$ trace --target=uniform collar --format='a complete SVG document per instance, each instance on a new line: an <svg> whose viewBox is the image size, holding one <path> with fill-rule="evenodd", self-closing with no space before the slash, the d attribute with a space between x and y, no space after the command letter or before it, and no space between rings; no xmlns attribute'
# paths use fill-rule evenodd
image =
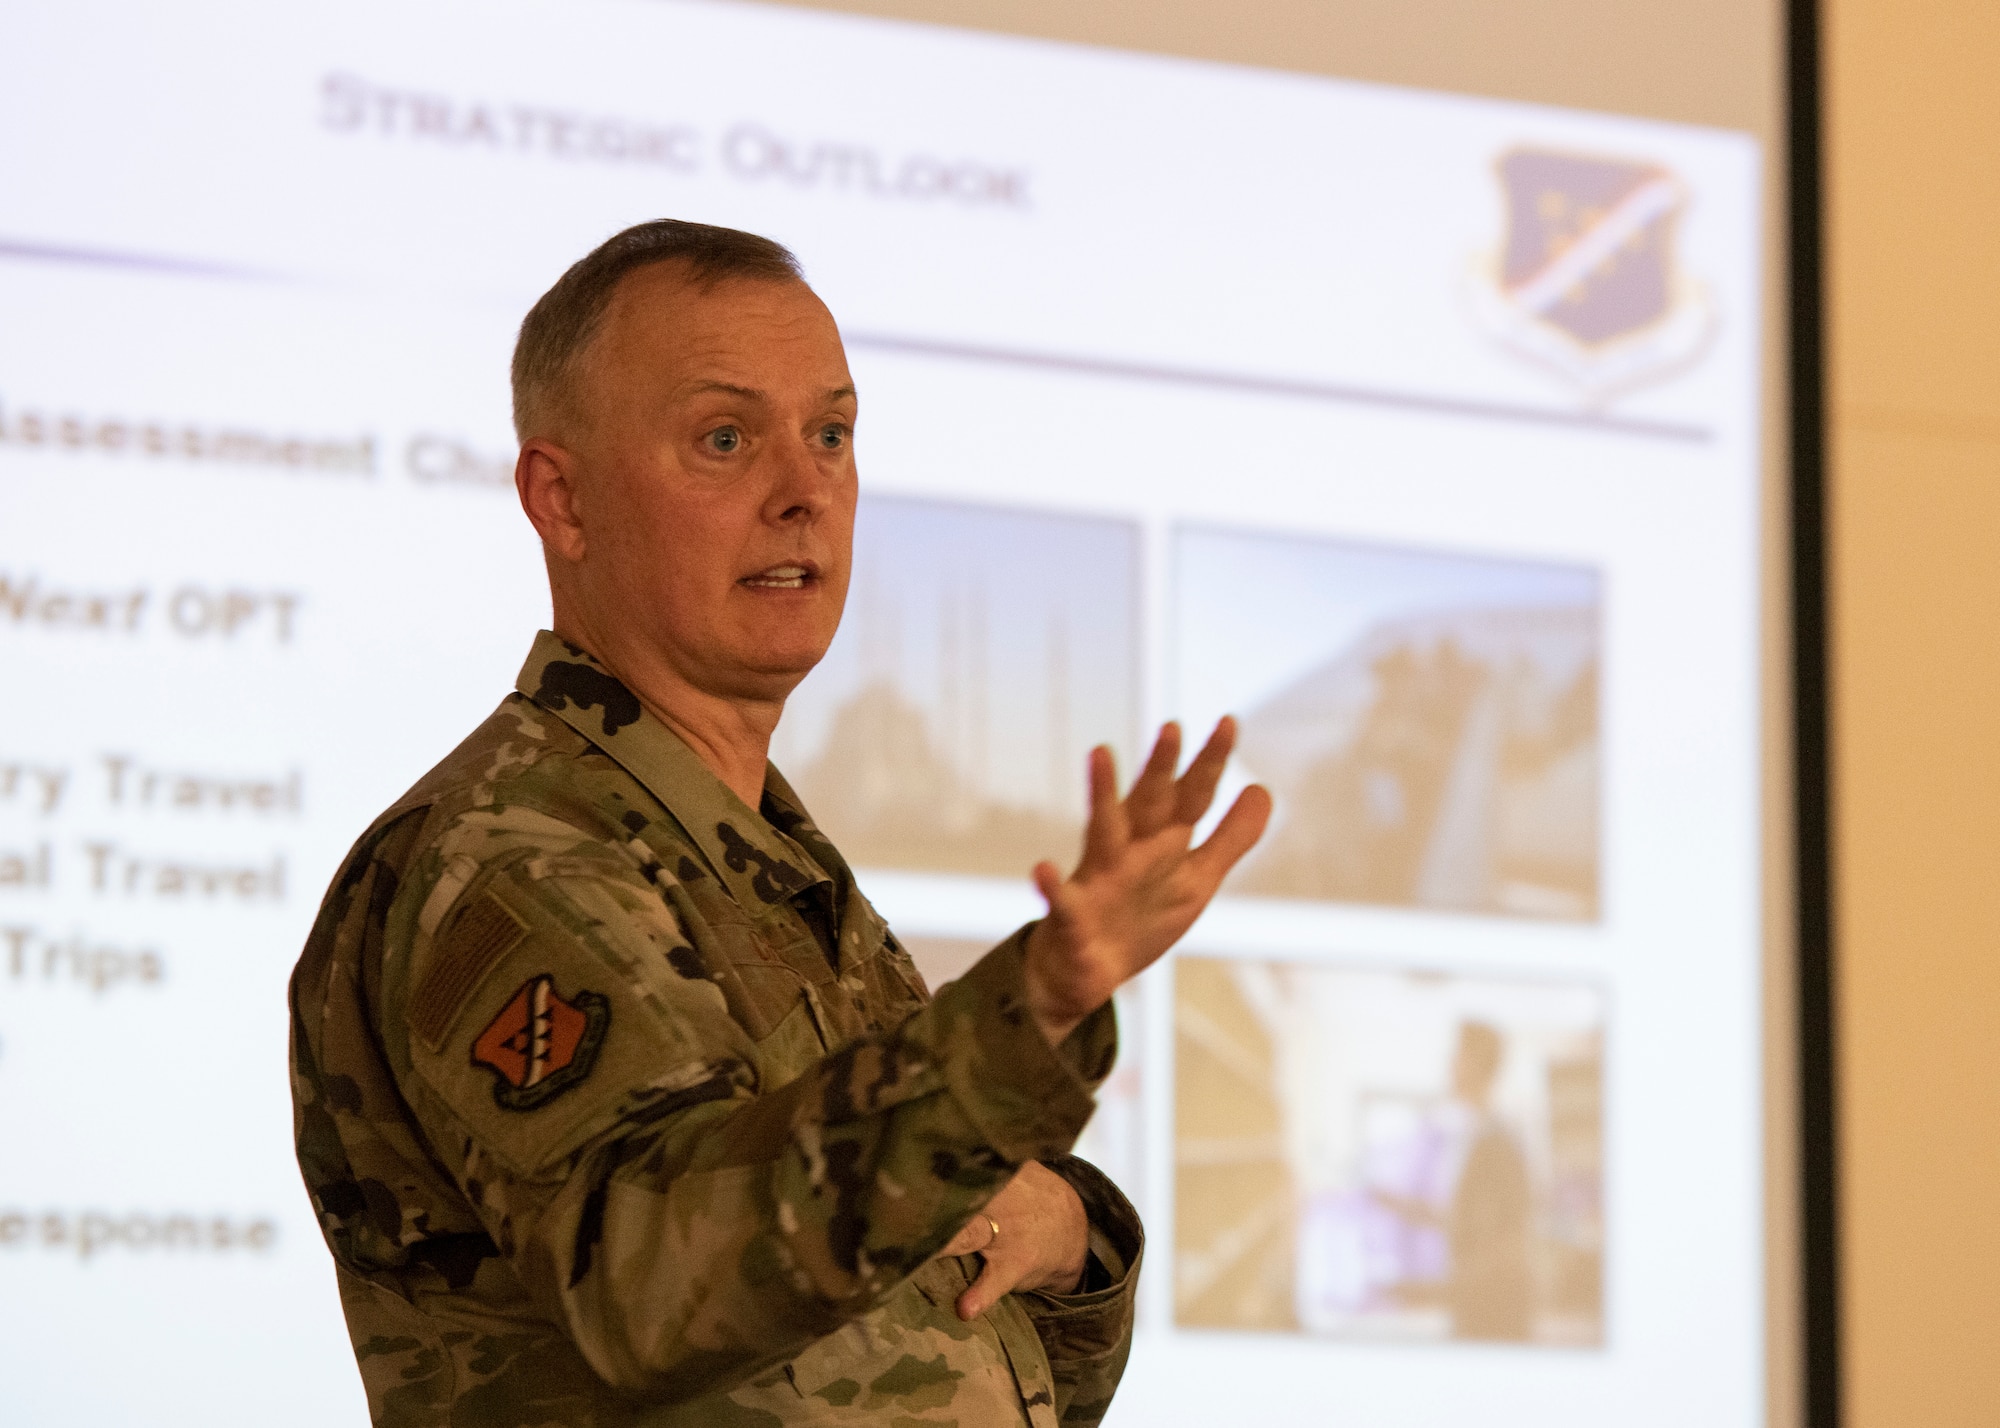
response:
<svg viewBox="0 0 2000 1428"><path fill-rule="evenodd" d="M515 688L609 755L668 809L699 848L717 876L747 911L785 902L815 884L832 882L827 871L759 813L748 808L670 728L646 711L636 696L588 653L546 630L539 632ZM795 807L797 799L773 767L767 766L767 794Z"/></svg>

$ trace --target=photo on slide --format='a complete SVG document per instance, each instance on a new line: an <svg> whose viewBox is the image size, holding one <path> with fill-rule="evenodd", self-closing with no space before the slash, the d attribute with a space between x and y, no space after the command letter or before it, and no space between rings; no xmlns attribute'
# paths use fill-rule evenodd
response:
<svg viewBox="0 0 2000 1428"><path fill-rule="evenodd" d="M1037 861L1052 857L1067 868L1078 855L1086 806L1085 752L1109 742L1127 765L1137 718L1139 532L1131 522L865 494L856 521L853 576L842 627L823 663L794 691L771 751L821 826L854 865L1024 878Z"/></svg>
<svg viewBox="0 0 2000 1428"><path fill-rule="evenodd" d="M1593 983L1327 967L1321 964L1179 955L1175 960L1174 1304L1176 1324L1188 1328L1289 1332L1354 1338L1595 1346L1603 1342L1603 991Z"/></svg>
<svg viewBox="0 0 2000 1428"><path fill-rule="evenodd" d="M1183 527L1173 543L1176 710L1195 728L1228 711L1240 717L1239 771L1273 790L1277 808L1270 831L1233 876L1230 892L1577 920L1596 919L1600 901L1600 580L1591 569L1302 538Z"/></svg>

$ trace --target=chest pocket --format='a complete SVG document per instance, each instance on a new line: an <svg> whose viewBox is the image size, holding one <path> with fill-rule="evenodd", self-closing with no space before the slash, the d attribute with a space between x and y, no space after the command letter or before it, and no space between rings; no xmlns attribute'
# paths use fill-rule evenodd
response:
<svg viewBox="0 0 2000 1428"><path fill-rule="evenodd" d="M860 1037L892 1028L929 999L914 965L866 900L853 893L841 910L839 932L842 971L837 976L807 917L790 902L748 912L720 884L689 864L666 893L684 925L697 930L696 944L675 953L720 988L733 1019L759 1044L763 1084L774 1089Z"/></svg>
<svg viewBox="0 0 2000 1428"><path fill-rule="evenodd" d="M765 1068L768 1085L775 1074L786 1080L828 1052L829 1038L815 981L831 978L823 956L801 919L774 916L755 922L711 877L688 877L666 891L683 925L695 931L694 945L676 949L668 956L677 972L712 980L722 993L730 1015L761 1048L768 1043L780 1062L789 1063L809 1052L807 1059L785 1068L773 1063Z"/></svg>
<svg viewBox="0 0 2000 1428"><path fill-rule="evenodd" d="M849 958L835 986L825 990L835 1005L831 1014L842 1041L890 1031L931 999L911 959L869 909L865 922L844 932L844 952Z"/></svg>

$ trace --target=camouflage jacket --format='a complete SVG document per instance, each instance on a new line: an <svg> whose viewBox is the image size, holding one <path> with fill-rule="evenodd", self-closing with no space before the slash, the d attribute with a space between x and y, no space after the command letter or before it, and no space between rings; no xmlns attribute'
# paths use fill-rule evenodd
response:
<svg viewBox="0 0 2000 1428"><path fill-rule="evenodd" d="M513 696L363 836L333 882L291 983L291 1058L298 1160L329 1246L374 1422L395 1427L604 1425L1095 1424L1107 1407L1128 1353L1141 1229L1124 1197L1069 1150L1116 1051L1109 1008L1051 1050L1024 1009L1019 932L930 999L912 964L774 768L759 811L748 809L620 683L583 653L544 632ZM979 1261L935 1256L1029 1158L1045 1160L1078 1190L1091 1216L1091 1274L1077 1294L1015 1293L970 1325L953 1312Z"/></svg>

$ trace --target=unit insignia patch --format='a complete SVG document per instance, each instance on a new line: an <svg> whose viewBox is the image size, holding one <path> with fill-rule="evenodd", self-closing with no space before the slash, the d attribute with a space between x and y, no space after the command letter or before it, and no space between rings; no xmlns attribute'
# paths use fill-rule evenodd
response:
<svg viewBox="0 0 2000 1428"><path fill-rule="evenodd" d="M534 1110L583 1080L591 1071L607 1030L611 1007L602 995L584 990L567 999L557 991L553 977L545 972L528 979L473 1042L471 1060L496 1072L494 1099L501 1108L519 1111Z"/></svg>

